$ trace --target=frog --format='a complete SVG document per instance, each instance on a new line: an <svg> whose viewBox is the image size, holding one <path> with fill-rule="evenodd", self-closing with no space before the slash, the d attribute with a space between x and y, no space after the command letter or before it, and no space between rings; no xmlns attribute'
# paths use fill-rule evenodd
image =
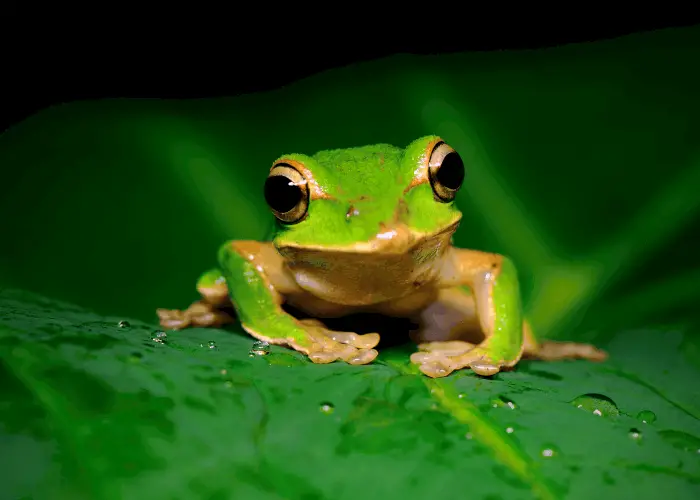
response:
<svg viewBox="0 0 700 500"><path fill-rule="evenodd" d="M591 344L538 340L523 313L520 284L515 264L511 257L482 250L457 248L452 242L463 216L455 201L469 177L462 155L437 135L418 138L404 148L385 144L320 151L312 155L286 153L273 162L261 191L274 219L274 232L263 240L229 240L218 249L218 266L203 273L196 284L200 298L184 310L156 309L161 326L173 330L191 327L219 327L238 320L243 330L259 341L290 348L304 354L312 363L323 364L339 361L354 365L370 365L378 355L379 334L332 330L328 319L366 313L409 319L416 327L407 333L417 347L409 359L424 375L435 379L465 369L485 378L514 368L524 357L545 360L581 359L602 362L608 355ZM290 310L302 311L305 317L293 314Z"/></svg>

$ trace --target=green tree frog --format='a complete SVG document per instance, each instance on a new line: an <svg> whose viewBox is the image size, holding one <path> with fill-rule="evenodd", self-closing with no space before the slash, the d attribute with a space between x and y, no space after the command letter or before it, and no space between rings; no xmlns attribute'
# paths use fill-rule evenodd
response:
<svg viewBox="0 0 700 500"><path fill-rule="evenodd" d="M418 138L404 149L384 144L319 152L314 155L286 154L274 162L264 185L264 197L277 222L272 242L228 241L218 251L219 268L203 273L196 286L202 298L185 310L157 310L162 327L176 329L192 326L218 326L234 320L225 310L232 305L243 329L258 340L290 347L307 355L315 364L341 360L356 366L373 362L380 335L330 330L322 319L364 312L409 318L420 326L410 334L419 347L410 359L429 377L441 377L466 367L485 377L515 366L523 356L552 360L570 358L604 360L607 354L590 345L567 342L538 342L523 317L517 272L510 258L481 251L455 248L451 241L462 216L454 201L465 179L465 166L459 154L438 136ZM313 319L298 319L285 310L284 303L309 315Z"/></svg>

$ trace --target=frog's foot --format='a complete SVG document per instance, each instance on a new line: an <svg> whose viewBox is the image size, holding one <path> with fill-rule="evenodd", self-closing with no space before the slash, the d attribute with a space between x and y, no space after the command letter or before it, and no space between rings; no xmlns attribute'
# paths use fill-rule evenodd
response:
<svg viewBox="0 0 700 500"><path fill-rule="evenodd" d="M367 364L375 359L378 353L374 348L380 340L379 333L358 334L353 332L332 331L326 328L320 321L313 319L298 320L311 339L311 346L307 348L292 346L296 349L306 353L312 362L320 364L330 363L339 359L353 365Z"/></svg>
<svg viewBox="0 0 700 500"><path fill-rule="evenodd" d="M175 310L159 309L156 311L160 321L161 326L168 329L182 329L188 327L214 327L233 322L233 317L209 303L204 301L199 301L194 303L184 311L180 310Z"/></svg>
<svg viewBox="0 0 700 500"><path fill-rule="evenodd" d="M570 342L546 341L537 345L534 349L526 348L524 356L528 358L549 361L569 359L583 359L591 361L604 361L608 356L606 352L597 348L593 345Z"/></svg>
<svg viewBox="0 0 700 500"><path fill-rule="evenodd" d="M455 340L439 342L429 342L418 345L419 352L413 353L410 358L412 362L419 365L419 369L426 375L433 378L444 377L456 370L468 367L478 375L491 376L506 368L514 366L520 360L520 354L513 360L503 360L494 355L486 344L475 345L464 341Z"/></svg>

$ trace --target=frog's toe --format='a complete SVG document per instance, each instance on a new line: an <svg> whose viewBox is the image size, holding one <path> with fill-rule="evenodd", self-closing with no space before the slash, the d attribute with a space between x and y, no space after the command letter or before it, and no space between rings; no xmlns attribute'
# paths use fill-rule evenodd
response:
<svg viewBox="0 0 700 500"><path fill-rule="evenodd" d="M233 322L233 317L225 312L218 309L213 305L202 301L199 301L194 303L184 311L180 310L175 310L159 309L156 311L159 318L160 325L165 328L170 329L183 329L187 327L204 327L219 326Z"/></svg>
<svg viewBox="0 0 700 500"><path fill-rule="evenodd" d="M448 361L444 359L433 359L433 360L418 364L420 371L426 375L432 378L437 378L444 377L452 373L453 369L450 365Z"/></svg>
<svg viewBox="0 0 700 500"><path fill-rule="evenodd" d="M348 363L352 365L361 365L370 363L378 356L378 351L374 349L370 348L364 348L362 349L357 349L354 354L350 357L343 359Z"/></svg>
<svg viewBox="0 0 700 500"><path fill-rule="evenodd" d="M317 352L313 352L308 355L309 359L314 363L319 364L327 364L336 361L339 357L338 353L334 352L324 351Z"/></svg>
<svg viewBox="0 0 700 500"><path fill-rule="evenodd" d="M352 332L336 331L330 330L323 328L323 332L325 336L334 342L355 347L359 349L367 349L375 347L379 343L380 337L378 333L359 334Z"/></svg>
<svg viewBox="0 0 700 500"><path fill-rule="evenodd" d="M329 338L340 343L350 345L359 349L367 349L375 347L379 343L380 337L378 333L361 334L357 334L353 332L339 332L331 331L329 334Z"/></svg>
<svg viewBox="0 0 700 500"><path fill-rule="evenodd" d="M320 321L313 319L300 321L313 341L312 345L306 352L310 360L315 363L328 363L338 360L342 360L350 364L356 365L367 364L374 360L378 354L374 347L379 341L379 334L373 333L363 335L352 332L333 331L324 327Z"/></svg>
<svg viewBox="0 0 700 500"><path fill-rule="evenodd" d="M205 327L220 326L233 322L233 318L224 312L212 310L213 311L208 311L191 317L191 322L193 326Z"/></svg>
<svg viewBox="0 0 700 500"><path fill-rule="evenodd" d="M491 353L484 348L477 347L468 352L457 356L451 357L451 361L455 369L470 368L477 374L483 376L491 376L496 374L503 368L509 365L507 362L493 359Z"/></svg>
<svg viewBox="0 0 700 500"><path fill-rule="evenodd" d="M375 359L378 354L377 350L364 348L359 349L351 345L331 341L320 344L316 344L308 356L311 361L318 364L325 364L333 362L339 359L353 365L360 365L369 363Z"/></svg>
<svg viewBox="0 0 700 500"><path fill-rule="evenodd" d="M220 326L232 322L233 318L225 312L218 309L212 304L201 301L193 303L184 313L189 317L192 326L205 327Z"/></svg>
<svg viewBox="0 0 700 500"><path fill-rule="evenodd" d="M438 342L419 345L420 352L413 353L410 358L413 363L418 364L421 371L425 374L434 378L446 376L454 371L469 367L477 374L483 376L491 376L514 363L501 362L493 360L488 351L484 348L476 347L469 343L458 341L451 342Z"/></svg>
<svg viewBox="0 0 700 500"><path fill-rule="evenodd" d="M437 378L447 376L454 370L448 357L438 352L427 352L425 351L413 353L410 357L411 362L418 365L419 369L426 375L432 378Z"/></svg>
<svg viewBox="0 0 700 500"><path fill-rule="evenodd" d="M179 310L157 309L156 312L159 318L159 322L162 327L168 329L183 329L191 324L190 317L183 311Z"/></svg>

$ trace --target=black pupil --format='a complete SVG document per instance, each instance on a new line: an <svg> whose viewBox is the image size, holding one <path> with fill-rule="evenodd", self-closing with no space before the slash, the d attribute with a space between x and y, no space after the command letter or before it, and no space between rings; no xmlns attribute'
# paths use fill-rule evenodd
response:
<svg viewBox="0 0 700 500"><path fill-rule="evenodd" d="M463 162L460 156L455 152L449 152L444 158L440 167L437 172L436 177L440 184L449 189L456 190L460 188L465 176L465 171Z"/></svg>
<svg viewBox="0 0 700 500"><path fill-rule="evenodd" d="M286 213L293 209L302 199L303 193L299 186L293 185L291 180L287 177L282 175L276 175L268 178L265 183L264 194L267 204L274 210L281 213Z"/></svg>

